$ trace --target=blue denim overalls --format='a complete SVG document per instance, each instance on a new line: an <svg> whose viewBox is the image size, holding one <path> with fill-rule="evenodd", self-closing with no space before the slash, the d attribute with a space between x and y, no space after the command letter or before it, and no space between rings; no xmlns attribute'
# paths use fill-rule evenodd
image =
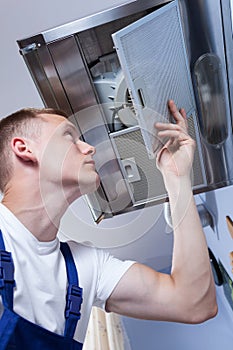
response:
<svg viewBox="0 0 233 350"><path fill-rule="evenodd" d="M11 252L6 252L1 230L0 231L0 294L2 298L4 309L0 322L0 350L8 350L12 349L21 350L27 350L31 349L36 350L81 350L84 345L72 339L76 328L77 323L81 316L80 311L82 300L82 288L79 287L77 271L75 265L70 249L67 243L61 243L60 248L65 260L68 280L68 284L66 300L65 319L66 319L64 336L58 335L28 321L14 312L13 309L13 290L15 285L14 276L14 267Z"/></svg>

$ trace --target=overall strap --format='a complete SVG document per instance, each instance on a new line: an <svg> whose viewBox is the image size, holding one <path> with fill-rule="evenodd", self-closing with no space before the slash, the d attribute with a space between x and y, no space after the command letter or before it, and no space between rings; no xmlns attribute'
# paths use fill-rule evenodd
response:
<svg viewBox="0 0 233 350"><path fill-rule="evenodd" d="M67 273L68 283L67 293L66 298L66 303L65 316L66 320L64 336L68 337L73 338L78 321L81 316L80 310L82 301L82 288L79 287L79 284L77 271L73 257L69 247L67 243L61 241L60 248L65 260Z"/></svg>
<svg viewBox="0 0 233 350"><path fill-rule="evenodd" d="M13 310L13 293L15 284L14 277L14 266L12 258L11 253L6 251L3 239L1 229L0 232L0 294L2 295L2 299L3 305L7 308L11 310Z"/></svg>

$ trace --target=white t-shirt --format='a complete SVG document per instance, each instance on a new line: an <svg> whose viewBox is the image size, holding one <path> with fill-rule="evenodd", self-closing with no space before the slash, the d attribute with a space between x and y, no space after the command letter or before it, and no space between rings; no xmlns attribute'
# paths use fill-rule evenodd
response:
<svg viewBox="0 0 233 350"><path fill-rule="evenodd" d="M0 228L2 232L6 250L11 252L14 262L16 287L14 293L14 311L28 320L58 334L63 334L65 321L64 316L67 280L65 262L60 250L60 246L58 238L50 242L39 242L25 227L4 205L0 203ZM122 276L134 262L132 261L121 261L113 257L107 252L103 250L90 247L74 242L68 242L77 268L79 280L79 284L83 289L83 302L81 308L81 318L78 323L74 338L83 344L91 311L93 305L104 308L106 301ZM0 316L4 307L0 302Z"/></svg>

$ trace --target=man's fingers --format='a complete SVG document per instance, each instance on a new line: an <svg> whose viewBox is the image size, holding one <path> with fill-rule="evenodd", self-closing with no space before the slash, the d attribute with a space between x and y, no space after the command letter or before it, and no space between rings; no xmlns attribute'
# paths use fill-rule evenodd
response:
<svg viewBox="0 0 233 350"><path fill-rule="evenodd" d="M169 100L168 102L168 106L170 111L173 116L173 117L177 123L181 123L186 126L186 122L187 118L185 109L183 108L182 107L179 111L174 101L173 100Z"/></svg>
<svg viewBox="0 0 233 350"><path fill-rule="evenodd" d="M180 111L180 113L185 120L187 117L186 112L184 108L181 108Z"/></svg>
<svg viewBox="0 0 233 350"><path fill-rule="evenodd" d="M174 132L179 133L183 133L188 134L187 131L187 129L182 126L177 124L167 123L161 123L159 122L155 124L156 129L157 127L158 132L163 131Z"/></svg>
<svg viewBox="0 0 233 350"><path fill-rule="evenodd" d="M168 105L171 113L176 123L167 123L159 122L155 123L155 127L159 130L177 130L177 132L183 132L188 133L188 126L186 112L183 108L179 111L176 105L173 100L169 100Z"/></svg>
<svg viewBox="0 0 233 350"><path fill-rule="evenodd" d="M187 138L187 134L183 132L182 132L179 130L174 129L174 130L165 129L163 130L158 131L158 137L164 138L163 137L175 138L177 139L181 137L182 134L182 138Z"/></svg>

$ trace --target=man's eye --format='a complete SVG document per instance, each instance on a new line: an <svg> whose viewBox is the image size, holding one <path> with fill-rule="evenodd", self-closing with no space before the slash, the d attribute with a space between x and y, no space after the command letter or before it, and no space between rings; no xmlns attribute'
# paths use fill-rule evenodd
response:
<svg viewBox="0 0 233 350"><path fill-rule="evenodd" d="M64 133L66 134L65 135L66 139L74 143L75 145L79 139L76 135L69 131L68 131Z"/></svg>
<svg viewBox="0 0 233 350"><path fill-rule="evenodd" d="M72 138L73 138L73 136L71 132L67 131L66 133L65 131L65 136Z"/></svg>

